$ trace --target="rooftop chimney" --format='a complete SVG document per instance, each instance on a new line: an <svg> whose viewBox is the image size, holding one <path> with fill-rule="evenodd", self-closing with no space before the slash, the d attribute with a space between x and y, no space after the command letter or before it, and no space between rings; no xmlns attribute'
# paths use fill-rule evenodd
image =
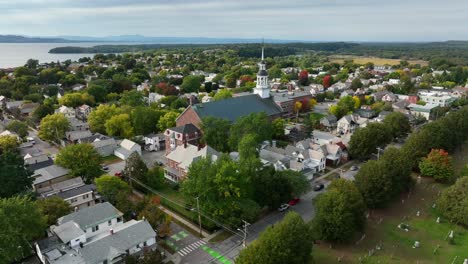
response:
<svg viewBox="0 0 468 264"><path fill-rule="evenodd" d="M186 133L183 139L184 144L184 148L187 148L187 145L188 141L187 143L188 139L188 133Z"/></svg>
<svg viewBox="0 0 468 264"><path fill-rule="evenodd" d="M112 229L110 229L110 234L113 235L114 234L114 230Z"/></svg>

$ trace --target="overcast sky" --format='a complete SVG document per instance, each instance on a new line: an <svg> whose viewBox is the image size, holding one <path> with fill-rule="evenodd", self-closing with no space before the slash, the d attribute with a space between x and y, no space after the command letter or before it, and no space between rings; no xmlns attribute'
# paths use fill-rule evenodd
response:
<svg viewBox="0 0 468 264"><path fill-rule="evenodd" d="M149 36L159 36L241 38L259 38L322 41L423 41L446 40L468 40L468 0L280 0L0 0L0 34L16 34L38 36L76 35L98 36L139 34Z"/></svg>

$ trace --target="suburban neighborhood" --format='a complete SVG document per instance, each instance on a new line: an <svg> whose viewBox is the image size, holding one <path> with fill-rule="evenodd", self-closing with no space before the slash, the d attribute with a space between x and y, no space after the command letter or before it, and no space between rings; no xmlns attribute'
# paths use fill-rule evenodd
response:
<svg viewBox="0 0 468 264"><path fill-rule="evenodd" d="M257 44L244 47L253 57L236 56L230 48L202 48L116 54L99 54L74 61L45 63L30 59L23 68L0 69L0 136L1 178L5 185L0 192L5 214L24 222L24 237L9 246L11 254L0 253L7 263L35 263L52 264L81 263L306 263L339 263L456 263L467 263L466 200L468 117L468 68L454 65L413 64L403 59L394 65L361 64L348 60L337 62L317 55L291 56L269 55L275 44ZM387 251L388 244L369 247L380 232L376 227L397 213L396 207L406 214L395 232L425 227L413 218L421 215L451 231L446 238L454 246L440 246L424 250L447 253L411 256L407 262L395 246ZM292 245L300 252L292 262L269 251L276 245L287 253ZM431 240L421 241L409 237L401 252L414 251ZM366 245L363 255L348 247ZM272 253L278 262L261 262ZM383 251L385 258L377 259Z"/></svg>

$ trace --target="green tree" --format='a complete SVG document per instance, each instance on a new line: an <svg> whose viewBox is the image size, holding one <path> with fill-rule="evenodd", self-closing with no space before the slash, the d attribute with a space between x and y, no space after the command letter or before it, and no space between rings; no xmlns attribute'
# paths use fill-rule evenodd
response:
<svg viewBox="0 0 468 264"><path fill-rule="evenodd" d="M454 174L453 164L452 159L446 151L442 149L432 149L430 153L419 163L419 167L422 175L424 176L431 177L440 182L448 182L453 180Z"/></svg>
<svg viewBox="0 0 468 264"><path fill-rule="evenodd" d="M222 100L229 98L232 98L233 93L228 89L226 88L224 89L218 90L213 98L215 101Z"/></svg>
<svg viewBox="0 0 468 264"><path fill-rule="evenodd" d="M131 114L131 121L136 135L146 135L157 131L157 125L162 115L162 112L155 109L148 107L141 106L134 108Z"/></svg>
<svg viewBox="0 0 468 264"><path fill-rule="evenodd" d="M451 221L466 226L468 225L468 175L466 175L458 179L455 184L442 191L441 195L439 197L436 202L439 213L440 212Z"/></svg>
<svg viewBox="0 0 468 264"><path fill-rule="evenodd" d="M299 264L308 263L311 257L312 247L311 233L308 226L298 214L294 212L289 212L281 222L269 227L261 234L259 238L242 251L236 261L237 264L271 264L280 263Z"/></svg>
<svg viewBox="0 0 468 264"><path fill-rule="evenodd" d="M23 158L16 153L12 152L7 152L0 155L0 180L2 183L2 188L0 188L0 198L8 198L18 194L25 193L30 190L34 180L32 176L31 178L32 173L25 167Z"/></svg>
<svg viewBox="0 0 468 264"><path fill-rule="evenodd" d="M148 172L148 167L137 152L133 152L126 160L126 164L123 171L122 170L122 174L126 179L131 178L135 179L139 181L145 181L146 176Z"/></svg>
<svg viewBox="0 0 468 264"><path fill-rule="evenodd" d="M171 111L166 113L160 118L160 119L157 125L160 130L160 131L164 131L169 128L175 127L176 125L176 120L179 115L179 113Z"/></svg>
<svg viewBox="0 0 468 264"><path fill-rule="evenodd" d="M106 101L106 97L108 93L108 91L106 87L101 85L95 84L91 84L87 90L87 93L94 97L96 102L99 103L107 102Z"/></svg>
<svg viewBox="0 0 468 264"><path fill-rule="evenodd" d="M123 111L123 110L115 105L107 105L101 104L94 110L89 114L88 119L88 123L92 132L105 134L106 132L105 124L107 120L108 120L114 116L118 115L124 112Z"/></svg>
<svg viewBox="0 0 468 264"><path fill-rule="evenodd" d="M101 157L91 144L85 143L79 144L69 145L61 149L57 155L56 163L61 166L67 168L71 170L71 174L75 176L79 176L88 183L91 183L93 179L101 174L101 168L100 163Z"/></svg>
<svg viewBox="0 0 468 264"><path fill-rule="evenodd" d="M340 99L336 105L332 105L330 108L329 112L334 115L339 119L345 115L346 115L353 111L355 107L355 100L350 96L345 96L341 98Z"/></svg>
<svg viewBox="0 0 468 264"><path fill-rule="evenodd" d="M370 157L372 153L377 153L377 148L385 145L390 142L391 138L390 132L384 124L378 123L370 123L366 127L362 128L358 128L353 134L350 141L349 146L349 151L352 157L360 160L364 160Z"/></svg>
<svg viewBox="0 0 468 264"><path fill-rule="evenodd" d="M164 169L163 168L158 166L154 166L153 168L149 169L144 178L143 183L156 190L162 189L165 185Z"/></svg>
<svg viewBox="0 0 468 264"><path fill-rule="evenodd" d="M201 83L204 79L204 76L188 75L183 78L183 81L180 87L183 92L185 93L189 93L196 92L200 89Z"/></svg>
<svg viewBox="0 0 468 264"><path fill-rule="evenodd" d="M129 91L124 91L120 99L120 103L123 105L127 105L132 107L141 106L145 104L145 102L144 97L142 93L136 90L131 90Z"/></svg>
<svg viewBox="0 0 468 264"><path fill-rule="evenodd" d="M84 104L93 105L95 104L95 100L93 96L92 96L87 93L68 93L59 99L59 104L74 108Z"/></svg>
<svg viewBox="0 0 468 264"><path fill-rule="evenodd" d="M133 136L134 136L134 129L133 129L129 114L120 114L113 116L108 120L105 122L106 133L111 136L115 136L125 138L129 138Z"/></svg>
<svg viewBox="0 0 468 264"><path fill-rule="evenodd" d="M22 138L26 137L28 134L28 125L25 123L20 121L14 120L8 124L6 128L11 131L15 132L17 134Z"/></svg>
<svg viewBox="0 0 468 264"><path fill-rule="evenodd" d="M211 117L206 117L202 119L201 129L203 132L203 136L202 141L204 142L218 151L225 152L229 152L229 147L226 139L229 137L229 131L232 124L227 120L209 116Z"/></svg>
<svg viewBox="0 0 468 264"><path fill-rule="evenodd" d="M217 219L223 219L223 223L233 227L241 225L241 219L248 221L252 221L256 216L259 209L257 204L251 200L248 186L250 180L240 176L237 163L233 161L226 155L223 155L214 162L210 156L198 160L192 163L189 169L187 177L182 183L182 192L186 198L186 201L194 201L194 197L199 197L200 209Z"/></svg>
<svg viewBox="0 0 468 264"><path fill-rule="evenodd" d="M13 198L0 199L0 223L2 227L0 230L0 254L0 263L11 263L21 261L25 256L29 256L31 253L30 241L37 239L44 235L44 231L46 227L45 220L35 203L26 197L11 197Z"/></svg>
<svg viewBox="0 0 468 264"><path fill-rule="evenodd" d="M61 198L57 196L53 196L48 198L39 200L36 202L37 206L45 218L48 226L56 224L58 219L59 218L70 213L71 213L72 209L69 203L65 201Z"/></svg>
<svg viewBox="0 0 468 264"><path fill-rule="evenodd" d="M19 142L17 137L12 135L7 135L3 136L0 136L0 154L8 152L16 152L16 151L19 146Z"/></svg>
<svg viewBox="0 0 468 264"><path fill-rule="evenodd" d="M364 213L366 209L363 199L357 188L354 186L353 182L342 179L338 179L333 181L328 190L317 197L315 201L316 215L312 222L312 230L317 239L319 239L336 242L345 242L352 238L354 233L362 230L365 222L365 218Z"/></svg>
<svg viewBox="0 0 468 264"><path fill-rule="evenodd" d="M369 208L378 208L386 206L392 199L393 186L393 182L390 174L386 172L386 169L383 163L378 161L371 160L362 165L355 177L355 183L357 187L361 193L366 203Z"/></svg>
<svg viewBox="0 0 468 264"><path fill-rule="evenodd" d="M113 204L117 203L119 195L126 196L131 195L131 188L126 182L122 180L118 177L108 175L104 175L95 179L97 190L106 200Z"/></svg>
<svg viewBox="0 0 468 264"><path fill-rule="evenodd" d="M240 118L231 126L229 138L229 145L232 150L236 150L241 139L248 134L256 135L257 144L265 140L271 140L273 131L271 123L269 117L265 113L261 112L262 113L254 113L244 116Z"/></svg>
<svg viewBox="0 0 468 264"><path fill-rule="evenodd" d="M65 132L68 131L70 125L68 120L61 112L56 114L48 115L41 120L39 132L39 137L44 140L51 141L59 142L65 136Z"/></svg>
<svg viewBox="0 0 468 264"><path fill-rule="evenodd" d="M282 138L286 135L285 134L286 120L282 118L278 118L274 120L273 120L272 124L273 130L273 138L281 139Z"/></svg>
<svg viewBox="0 0 468 264"><path fill-rule="evenodd" d="M54 113L54 111L53 107L50 106L45 104L41 104L35 109L32 115L35 121L37 122L41 121L41 119L48 115L50 115Z"/></svg>
<svg viewBox="0 0 468 264"><path fill-rule="evenodd" d="M398 112L393 112L386 116L383 122L387 127L389 129L391 134L394 138L402 136L410 132L411 128L408 118L402 113Z"/></svg>

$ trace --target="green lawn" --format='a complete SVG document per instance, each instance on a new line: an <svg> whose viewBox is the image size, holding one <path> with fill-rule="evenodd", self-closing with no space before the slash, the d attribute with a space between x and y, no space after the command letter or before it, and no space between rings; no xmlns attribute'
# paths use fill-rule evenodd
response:
<svg viewBox="0 0 468 264"><path fill-rule="evenodd" d="M439 215L432 205L438 191L445 187L428 179L423 179L422 183L417 185L410 198L404 194L405 203L397 202L385 210L376 210L372 212L365 230L366 238L358 244L355 243L361 238L361 233L349 245L334 245L331 249L329 244L324 242L314 246L313 253L313 260L317 263L361 263L376 263L418 263L422 264L437 263L451 263L457 255L459 259L453 263L462 264L464 258L468 258L468 229L449 223L442 218L441 224L435 222ZM451 245L446 239L448 234L452 229L455 234L455 244ZM403 222L410 226L408 233L396 227ZM369 257L369 250L374 249L378 244L382 245L381 250L375 250L374 254ZM415 240L421 243L420 248L414 249L413 247ZM438 245L440 246L434 255L434 250ZM415 215L419 209L420 216ZM337 262L340 257L342 262Z"/></svg>
<svg viewBox="0 0 468 264"><path fill-rule="evenodd" d="M216 242L221 242L225 240L233 235L232 233L225 230L222 230L221 232L209 240L209 242L215 243Z"/></svg>
<svg viewBox="0 0 468 264"><path fill-rule="evenodd" d="M101 163L104 164L109 165L107 164L112 164L117 162L122 161L121 159L114 155L108 155L110 156L102 157L101 159Z"/></svg>

